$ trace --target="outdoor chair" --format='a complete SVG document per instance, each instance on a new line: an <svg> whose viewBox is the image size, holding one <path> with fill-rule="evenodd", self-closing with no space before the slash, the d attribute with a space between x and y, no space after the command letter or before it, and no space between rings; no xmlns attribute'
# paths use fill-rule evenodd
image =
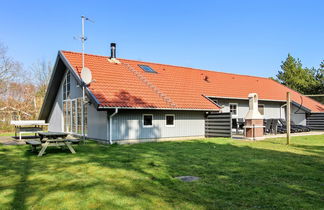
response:
<svg viewBox="0 0 324 210"><path fill-rule="evenodd" d="M278 132L278 119L272 119L271 126L271 133L275 134L276 136Z"/></svg>
<svg viewBox="0 0 324 210"><path fill-rule="evenodd" d="M238 134L238 130L239 126L236 118L233 118L232 121L232 129L235 129L236 130L236 134Z"/></svg>
<svg viewBox="0 0 324 210"><path fill-rule="evenodd" d="M290 133L291 131L291 133L302 132L302 129L299 128L295 126L291 125ZM282 125L282 129L285 129L287 132L287 125L285 120L283 119L279 119L279 121Z"/></svg>
<svg viewBox="0 0 324 210"><path fill-rule="evenodd" d="M303 125L297 125L292 121L291 120L291 125L294 127L301 129L302 132L308 132L312 130L308 127Z"/></svg>
<svg viewBox="0 0 324 210"><path fill-rule="evenodd" d="M237 124L239 129L243 129L244 127L244 119L242 118L237 118Z"/></svg>
<svg viewBox="0 0 324 210"><path fill-rule="evenodd" d="M264 129L264 133L268 134L271 133L271 129L272 119L267 119L265 120L264 121L265 126Z"/></svg>

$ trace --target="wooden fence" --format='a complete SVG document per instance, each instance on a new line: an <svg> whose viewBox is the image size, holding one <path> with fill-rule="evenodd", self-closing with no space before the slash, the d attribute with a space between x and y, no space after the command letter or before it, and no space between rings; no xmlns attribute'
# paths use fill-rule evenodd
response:
<svg viewBox="0 0 324 210"><path fill-rule="evenodd" d="M231 113L213 113L207 115L205 121L205 136L208 137L232 137L232 120Z"/></svg>

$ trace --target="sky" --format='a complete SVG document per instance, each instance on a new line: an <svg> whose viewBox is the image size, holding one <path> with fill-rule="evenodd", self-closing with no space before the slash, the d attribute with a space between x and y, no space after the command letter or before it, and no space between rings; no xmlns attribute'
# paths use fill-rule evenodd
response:
<svg viewBox="0 0 324 210"><path fill-rule="evenodd" d="M81 1L34 1L0 0L0 41L8 47L8 54L23 64L26 69L39 60L48 60L54 64L58 50L81 51L81 42L73 38L81 35L81 15L85 15L96 22L87 22L85 28L87 39L85 46L85 53L104 55L110 56L109 46L111 42L117 42L117 57L124 58L226 72L267 77L275 76L280 68L281 61L285 59L289 53L300 59L305 67L317 67L324 58L324 0L267 1L237 0L220 1L160 0L131 0L99 1L93 0Z"/></svg>

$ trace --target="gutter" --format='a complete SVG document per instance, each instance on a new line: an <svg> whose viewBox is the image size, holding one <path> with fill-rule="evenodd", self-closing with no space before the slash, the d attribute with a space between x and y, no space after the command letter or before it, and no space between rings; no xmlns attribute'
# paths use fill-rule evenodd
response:
<svg viewBox="0 0 324 210"><path fill-rule="evenodd" d="M115 108L115 112L110 115L109 117L109 126L108 124L107 122L107 140L109 140L109 143L112 144L112 119L118 112L118 108ZM107 115L108 117L108 113L107 111ZM109 128L108 130L108 125L109 127ZM109 131L109 136L108 134Z"/></svg>

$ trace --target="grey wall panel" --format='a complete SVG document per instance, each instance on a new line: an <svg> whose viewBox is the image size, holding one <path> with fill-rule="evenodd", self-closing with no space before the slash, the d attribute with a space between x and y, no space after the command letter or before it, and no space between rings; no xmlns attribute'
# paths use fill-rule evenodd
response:
<svg viewBox="0 0 324 210"><path fill-rule="evenodd" d="M204 126L204 112L174 111L155 111L151 110L147 111L139 110L119 110L119 112L113 119L113 131L112 135L114 140L139 139L166 138L180 137L199 136L204 136L205 129ZM142 120L143 114L153 114L153 126L148 128L142 127ZM165 114L175 114L175 127L167 127L165 124Z"/></svg>
<svg viewBox="0 0 324 210"><path fill-rule="evenodd" d="M265 119L274 118L280 118L285 119L285 107L283 108L279 108L284 104L286 103L282 102L278 102L262 101L260 99L259 104L264 104L265 109L264 110L264 117ZM244 118L246 115L249 109L248 100L223 99L217 99L218 104L222 105L225 107L221 110L224 112L229 112L229 104L232 103L237 103L238 105L238 114L237 118ZM306 115L304 111L300 110L296 113L298 107L292 105L291 115L291 119L294 123L302 125L306 125ZM232 117L235 118L237 117Z"/></svg>
<svg viewBox="0 0 324 210"><path fill-rule="evenodd" d="M107 112L105 111L97 111L94 105L88 105L88 133L87 137L90 138L105 140L107 140L107 126L108 122L107 117Z"/></svg>
<svg viewBox="0 0 324 210"><path fill-rule="evenodd" d="M62 84L61 84L57 95L52 109L50 115L48 123L49 123L48 129L49 131L62 132L63 130L63 112L62 93Z"/></svg>
<svg viewBox="0 0 324 210"><path fill-rule="evenodd" d="M291 107L291 119L295 124L304 125L306 126L306 115L305 111L302 110L298 110L298 107L297 107L293 105Z"/></svg>

